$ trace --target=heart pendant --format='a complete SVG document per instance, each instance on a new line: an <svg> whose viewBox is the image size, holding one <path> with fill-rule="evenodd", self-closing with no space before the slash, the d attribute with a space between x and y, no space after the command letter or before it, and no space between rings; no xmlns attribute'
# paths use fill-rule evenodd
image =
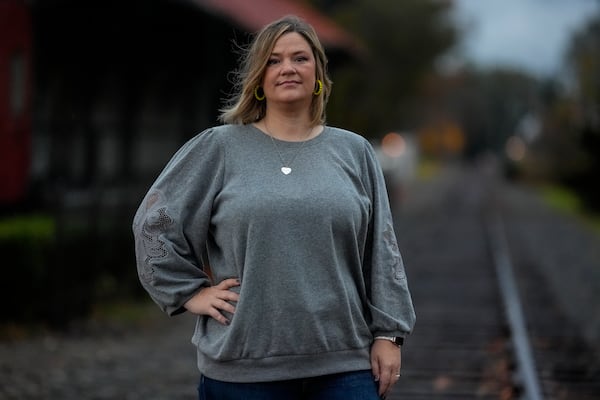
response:
<svg viewBox="0 0 600 400"><path fill-rule="evenodd" d="M281 172L286 175L290 174L291 172L292 171L290 167L281 167Z"/></svg>

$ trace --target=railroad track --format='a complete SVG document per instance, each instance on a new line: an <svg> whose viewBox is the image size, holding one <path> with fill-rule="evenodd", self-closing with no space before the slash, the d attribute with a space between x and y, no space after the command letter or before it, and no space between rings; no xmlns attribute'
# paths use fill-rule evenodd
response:
<svg viewBox="0 0 600 400"><path fill-rule="evenodd" d="M600 399L600 371L598 359L561 312L536 269L519 259L513 259L511 251L520 245L508 236L499 202L490 197L492 180L478 172L460 172L436 187L437 193L428 193L422 198L409 200L397 217L397 232L407 266L407 271L417 313L416 329L403 350L403 376L387 400L456 399L574 399L579 400Z"/></svg>
<svg viewBox="0 0 600 400"><path fill-rule="evenodd" d="M575 324L563 314L548 284L541 253L548 247L574 246L581 251L583 239L567 229L556 232L555 222L541 213L535 213L519 198L508 199L505 193L491 197L493 178L480 172L459 171L408 193L409 198L395 214L396 230L405 261L417 314L416 330L407 340L403 352L402 377L387 400L476 399L499 399L506 400L532 398L534 391L526 381L529 373L542 399L583 400L600 399L600 359L581 338ZM154 308L157 318L138 326L120 327L117 331L102 329L79 336L42 336L18 343L0 343L0 399L192 399L197 375L194 352L190 350L189 335L195 322L191 316L181 316L169 321ZM518 293L532 362L523 362L516 328L512 327L498 276L507 270L505 263L512 265L513 287ZM551 238L540 237L552 231Z"/></svg>

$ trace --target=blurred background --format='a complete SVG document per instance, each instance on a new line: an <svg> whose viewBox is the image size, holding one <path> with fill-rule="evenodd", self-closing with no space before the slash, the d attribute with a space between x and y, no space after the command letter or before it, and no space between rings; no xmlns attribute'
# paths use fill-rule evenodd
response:
<svg viewBox="0 0 600 400"><path fill-rule="evenodd" d="M144 193L170 157L188 138L217 123L218 108L231 89L230 73L236 66L239 48L263 25L285 14L297 14L308 20L317 30L327 50L334 87L328 110L328 124L353 130L369 138L379 151L395 204L401 204L406 181L425 179L453 165L495 160L505 178L534 187L551 202L600 228L600 110L600 0L252 0L130 0L126 1L0 0L0 253L3 257L0 303L4 305L0 319L2 337L20 337L32 326L65 329L77 321L95 316L101 309L146 298L137 281L131 230L132 217Z"/></svg>

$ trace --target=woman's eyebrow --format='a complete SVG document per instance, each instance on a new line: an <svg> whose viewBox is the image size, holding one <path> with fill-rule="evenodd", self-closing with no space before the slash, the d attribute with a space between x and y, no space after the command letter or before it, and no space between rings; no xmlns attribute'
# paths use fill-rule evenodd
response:
<svg viewBox="0 0 600 400"><path fill-rule="evenodd" d="M292 55L305 54L309 53L308 52L307 50L301 49L303 50L299 50L292 52ZM271 56L281 56L282 53L278 52L273 52L272 51Z"/></svg>

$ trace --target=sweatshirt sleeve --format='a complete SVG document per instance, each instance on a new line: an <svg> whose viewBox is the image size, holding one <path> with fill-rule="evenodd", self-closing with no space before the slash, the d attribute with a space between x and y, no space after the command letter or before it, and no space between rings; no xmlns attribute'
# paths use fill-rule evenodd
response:
<svg viewBox="0 0 600 400"><path fill-rule="evenodd" d="M141 284L162 310L172 316L185 311L183 306L200 288L210 285L210 281L203 269L202 261L208 234L213 200L221 186L225 155L214 131L208 130L189 140L172 158L148 191L134 217L133 228L137 269Z"/></svg>
<svg viewBox="0 0 600 400"><path fill-rule="evenodd" d="M408 287L403 261L397 243L384 177L374 151L370 144L366 140L365 161L366 168L365 185L371 196L371 217L365 252L364 272L370 311L370 330L374 336L385 336L406 337L412 330L416 319L411 297Z"/></svg>

